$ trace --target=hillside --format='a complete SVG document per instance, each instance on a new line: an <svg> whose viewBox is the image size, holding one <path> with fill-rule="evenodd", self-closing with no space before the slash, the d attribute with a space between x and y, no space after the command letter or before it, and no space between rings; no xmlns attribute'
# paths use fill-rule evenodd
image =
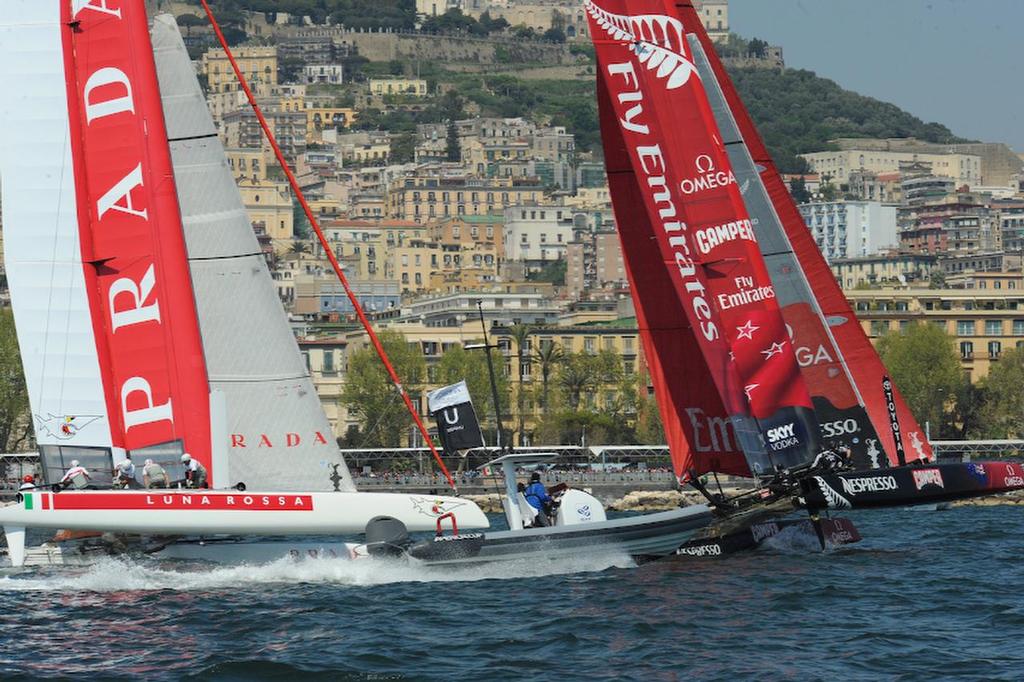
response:
<svg viewBox="0 0 1024 682"><path fill-rule="evenodd" d="M954 136L949 129L939 123L927 123L891 104L843 89L832 80L822 78L807 70L771 70L746 68L730 70L730 75L776 162L783 172L803 172L806 163L796 154L829 149L828 140L840 137L914 137L931 142L948 143L965 141Z"/></svg>

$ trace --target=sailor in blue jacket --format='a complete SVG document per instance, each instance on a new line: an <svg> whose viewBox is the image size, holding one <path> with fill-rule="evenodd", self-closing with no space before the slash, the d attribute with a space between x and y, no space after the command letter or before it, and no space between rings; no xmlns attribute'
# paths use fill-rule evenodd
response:
<svg viewBox="0 0 1024 682"><path fill-rule="evenodd" d="M537 526L549 526L550 524L547 515L552 508L553 500L542 483L538 472L534 472L531 476L530 483L525 490L524 495L528 503L538 511L537 522Z"/></svg>

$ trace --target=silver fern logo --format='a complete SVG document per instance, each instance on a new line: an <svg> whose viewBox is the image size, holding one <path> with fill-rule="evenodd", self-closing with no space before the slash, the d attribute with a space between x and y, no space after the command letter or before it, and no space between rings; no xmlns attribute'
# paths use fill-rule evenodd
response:
<svg viewBox="0 0 1024 682"><path fill-rule="evenodd" d="M696 67L686 55L685 31L682 24L678 19L664 15L619 15L604 10L591 0L587 0L586 5L588 12L598 26L615 40L629 43L629 49L636 54L639 62L655 73L658 78L666 81L666 88L670 90L678 88L688 82L690 76L697 73Z"/></svg>
<svg viewBox="0 0 1024 682"><path fill-rule="evenodd" d="M821 476L814 476L814 479L828 504L829 508L840 509L847 509L852 508L852 504L842 495L829 486Z"/></svg>

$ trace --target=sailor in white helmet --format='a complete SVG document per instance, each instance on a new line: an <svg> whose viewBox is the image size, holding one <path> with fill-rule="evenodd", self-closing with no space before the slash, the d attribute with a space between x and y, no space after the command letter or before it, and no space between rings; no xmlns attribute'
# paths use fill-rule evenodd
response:
<svg viewBox="0 0 1024 682"><path fill-rule="evenodd" d="M91 476L87 470L81 466L79 460L71 460L71 465L61 480L60 483L62 487L71 487L75 489L83 489L88 486Z"/></svg>
<svg viewBox="0 0 1024 682"><path fill-rule="evenodd" d="M119 462L115 466L113 484L115 488L122 488L139 487L135 479L136 473L136 468L131 459L131 455L126 453L125 459Z"/></svg>
<svg viewBox="0 0 1024 682"><path fill-rule="evenodd" d="M207 488L207 480L208 476L206 468L189 454L185 453L181 458L182 463L185 470L186 486L190 488Z"/></svg>

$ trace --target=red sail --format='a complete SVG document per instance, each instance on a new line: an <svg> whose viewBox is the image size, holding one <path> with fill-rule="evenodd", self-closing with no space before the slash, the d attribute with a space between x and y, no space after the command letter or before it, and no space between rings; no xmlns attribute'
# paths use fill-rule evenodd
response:
<svg viewBox="0 0 1024 682"><path fill-rule="evenodd" d="M619 2L587 3L600 73L602 127L606 146L624 148L632 174L614 163L623 159L608 155L608 176L627 175L629 179L612 181L613 200L644 331L646 348L661 366L651 375L659 396L671 395L678 400L659 403L666 423L680 424L691 449L712 448L691 416L705 412L703 402L687 402L686 390L672 390L673 383L713 380L699 388L717 391L735 437L754 473L766 473L777 466L794 466L815 456L817 432L811 400L801 375L750 220L735 182L726 181L694 188L686 185L686 169L701 165L719 169L727 179L733 176L711 110L688 49L682 25L660 2ZM661 306L674 295L670 308L682 308L689 330L675 332L677 349L659 349L658 337L671 328L650 317L650 305ZM703 360L704 369L683 373L677 355L688 350L686 361L691 366ZM648 275L647 269L665 271L665 277ZM687 463L684 456L676 460L677 473ZM696 357L687 345L698 347L702 356ZM639 206L644 205L646 215L638 220ZM731 455L735 450L722 450L721 456Z"/></svg>
<svg viewBox="0 0 1024 682"><path fill-rule="evenodd" d="M144 4L141 0L62 1L63 45L82 254L114 445L128 451L181 440L184 449L210 468L210 422L208 384L180 217Z"/></svg>
<svg viewBox="0 0 1024 682"><path fill-rule="evenodd" d="M784 233L785 248L772 249L778 256L771 273L776 285L790 276L788 261L781 251L791 251L811 301L783 303L783 313L797 349L803 375L812 391L825 438L847 443L863 456L862 466L882 466L874 439L879 439L891 465L900 465L883 384L886 370L855 316L805 224L738 94L716 53L697 12L689 2L676 5L688 36L699 41L700 49L724 98L728 111L720 114L729 117L738 130L740 139L729 143L746 149L756 169L753 180L763 184L773 211L770 221L779 223ZM921 429L897 390L894 395L895 411L904 434L908 461L934 459L934 455ZM763 223L758 226L758 237L763 243L772 239L765 234L772 227ZM865 411L870 423L858 424Z"/></svg>

